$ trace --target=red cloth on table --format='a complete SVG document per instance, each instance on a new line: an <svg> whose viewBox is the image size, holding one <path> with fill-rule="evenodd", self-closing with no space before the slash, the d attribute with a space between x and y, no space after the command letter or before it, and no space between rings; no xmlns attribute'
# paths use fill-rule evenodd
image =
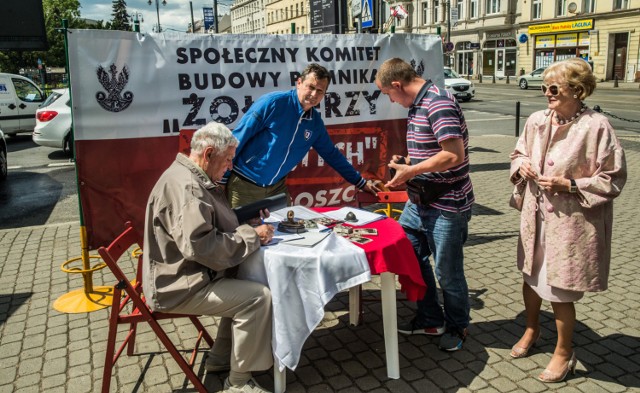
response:
<svg viewBox="0 0 640 393"><path fill-rule="evenodd" d="M401 285L401 292L405 294L408 300L413 301L421 300L426 292L426 285L423 280L420 268L412 246L401 226L393 218L386 218L357 228L375 228L378 232L378 236L362 236L374 240L366 244L353 243L362 248L366 254L372 274L379 274L385 272L391 272L396 274ZM335 208L322 207L313 209L320 213L337 209Z"/></svg>

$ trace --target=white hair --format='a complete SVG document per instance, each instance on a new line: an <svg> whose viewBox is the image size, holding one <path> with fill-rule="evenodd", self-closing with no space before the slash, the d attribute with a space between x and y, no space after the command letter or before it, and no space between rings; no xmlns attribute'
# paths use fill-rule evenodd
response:
<svg viewBox="0 0 640 393"><path fill-rule="evenodd" d="M239 143L230 130L225 125L214 122L210 122L195 132L191 140L191 151L198 155L202 155L204 151L207 147L213 147L215 155L220 155L230 147L236 147Z"/></svg>

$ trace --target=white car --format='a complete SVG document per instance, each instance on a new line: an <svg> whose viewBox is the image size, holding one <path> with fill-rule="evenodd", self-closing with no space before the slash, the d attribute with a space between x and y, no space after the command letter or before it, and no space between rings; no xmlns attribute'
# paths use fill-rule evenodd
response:
<svg viewBox="0 0 640 393"><path fill-rule="evenodd" d="M470 101L475 95L475 89L473 83L468 80L461 77L454 71L449 67L444 67L444 77L445 89L449 91L460 101Z"/></svg>
<svg viewBox="0 0 640 393"><path fill-rule="evenodd" d="M18 133L32 132L35 125L34 115L39 106L45 101L45 95L35 83L29 79L20 75L4 73L0 73L0 126L6 135L12 136Z"/></svg>
<svg viewBox="0 0 640 393"><path fill-rule="evenodd" d="M65 151L73 154L73 145L71 129L72 121L71 116L69 89L54 89L42 105L36 112L36 124L32 137L34 142L38 145L57 148L61 148Z"/></svg>

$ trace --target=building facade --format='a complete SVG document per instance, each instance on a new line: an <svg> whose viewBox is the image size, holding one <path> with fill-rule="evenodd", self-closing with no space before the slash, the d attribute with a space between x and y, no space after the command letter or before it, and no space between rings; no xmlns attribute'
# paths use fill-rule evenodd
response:
<svg viewBox="0 0 640 393"><path fill-rule="evenodd" d="M439 34L443 41L444 63L462 75L469 77L513 77L536 68L547 66L554 61L572 57L581 57L592 65L596 77L600 80L640 81L640 0L385 0L373 0L384 16L390 15L389 8L400 5L410 14L405 19L389 18L383 26L382 32L429 34ZM233 33L306 34L310 33L309 0L235 0L231 8L231 29ZM353 21L349 0L335 0L344 2L343 6L347 7L349 21ZM355 33L356 29L348 22L347 33Z"/></svg>

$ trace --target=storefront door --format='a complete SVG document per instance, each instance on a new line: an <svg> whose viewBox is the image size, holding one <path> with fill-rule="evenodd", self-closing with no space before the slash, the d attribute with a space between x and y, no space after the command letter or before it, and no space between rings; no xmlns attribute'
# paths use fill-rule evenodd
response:
<svg viewBox="0 0 640 393"><path fill-rule="evenodd" d="M505 50L501 48L497 48L495 52L495 65L496 63L495 72L496 78L501 78L505 77Z"/></svg>

